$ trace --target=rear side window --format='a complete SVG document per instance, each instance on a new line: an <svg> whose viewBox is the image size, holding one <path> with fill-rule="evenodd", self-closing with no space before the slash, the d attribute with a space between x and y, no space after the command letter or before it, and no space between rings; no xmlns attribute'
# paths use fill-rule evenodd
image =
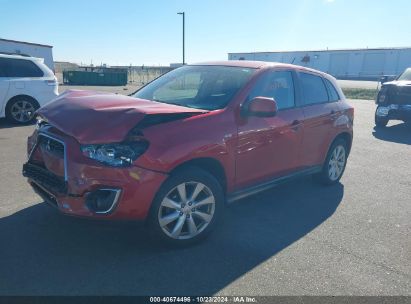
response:
<svg viewBox="0 0 411 304"><path fill-rule="evenodd" d="M0 58L0 77L7 77L7 71L6 73L7 67L7 60L9 59L4 58Z"/></svg>
<svg viewBox="0 0 411 304"><path fill-rule="evenodd" d="M3 77L43 77L44 75L43 71L35 64L31 61L22 59L4 58L0 58L0 75L3 75Z"/></svg>
<svg viewBox="0 0 411 304"><path fill-rule="evenodd" d="M300 77L303 94L304 98L303 99L304 104L307 105L322 103L329 101L327 90L321 77L306 73L300 73Z"/></svg>
<svg viewBox="0 0 411 304"><path fill-rule="evenodd" d="M248 98L250 100L258 96L272 98L274 98L277 104L278 110L291 108L295 106L294 86L293 81L292 72L288 71L270 71L261 78L255 85Z"/></svg>
<svg viewBox="0 0 411 304"><path fill-rule="evenodd" d="M326 85L329 97L329 101L331 101L331 102L340 100L340 98L333 84L328 80L324 78L324 81Z"/></svg>

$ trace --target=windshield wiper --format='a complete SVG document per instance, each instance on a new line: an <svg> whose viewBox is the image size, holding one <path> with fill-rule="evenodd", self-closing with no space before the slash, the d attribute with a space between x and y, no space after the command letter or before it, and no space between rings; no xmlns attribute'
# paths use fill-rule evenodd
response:
<svg viewBox="0 0 411 304"><path fill-rule="evenodd" d="M155 99L151 99L151 100L162 103L175 105L179 106L188 107L187 105L184 105L176 102L166 101Z"/></svg>
<svg viewBox="0 0 411 304"><path fill-rule="evenodd" d="M191 106L187 104L183 104L175 102L167 101L165 101L157 99L151 98L150 100L157 102L166 104L170 104L179 106L186 107L192 109L198 109L203 110L208 112L209 111L211 110L195 107L196 106Z"/></svg>

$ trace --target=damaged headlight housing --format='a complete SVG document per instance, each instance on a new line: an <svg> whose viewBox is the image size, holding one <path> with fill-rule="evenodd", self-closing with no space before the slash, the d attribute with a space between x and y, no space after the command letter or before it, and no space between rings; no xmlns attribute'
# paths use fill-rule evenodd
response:
<svg viewBox="0 0 411 304"><path fill-rule="evenodd" d="M95 160L106 165L114 167L126 167L131 165L133 161L143 154L148 148L148 141L138 141L136 142L113 143L109 144L100 144L82 145L81 150L84 156Z"/></svg>
<svg viewBox="0 0 411 304"><path fill-rule="evenodd" d="M35 129L38 130L44 125L47 124L47 121L43 118L41 116L37 116L36 119L36 124Z"/></svg>

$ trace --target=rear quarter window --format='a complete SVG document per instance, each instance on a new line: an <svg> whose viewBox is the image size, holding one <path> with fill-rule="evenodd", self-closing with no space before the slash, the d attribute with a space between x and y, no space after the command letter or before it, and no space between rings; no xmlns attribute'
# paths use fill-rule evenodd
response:
<svg viewBox="0 0 411 304"><path fill-rule="evenodd" d="M306 105L316 104L320 103L324 103L329 101L327 90L323 81L322 77L311 74L305 73L299 73L300 77L301 85L303 93L303 103Z"/></svg>
<svg viewBox="0 0 411 304"><path fill-rule="evenodd" d="M43 71L34 63L32 61L23 59L17 59L7 58L5 64L5 69L7 77L43 77L44 75Z"/></svg>
<svg viewBox="0 0 411 304"><path fill-rule="evenodd" d="M334 85L328 80L324 78L324 81L326 85L329 96L329 101L336 101L340 100L339 94L338 93Z"/></svg>

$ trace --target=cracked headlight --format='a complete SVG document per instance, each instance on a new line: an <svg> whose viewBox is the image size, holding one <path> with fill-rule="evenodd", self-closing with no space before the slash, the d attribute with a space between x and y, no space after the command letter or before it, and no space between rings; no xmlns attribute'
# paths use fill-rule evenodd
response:
<svg viewBox="0 0 411 304"><path fill-rule="evenodd" d="M379 106L377 109L377 115L380 116L387 116L389 113L389 109L390 111L389 107L385 107Z"/></svg>
<svg viewBox="0 0 411 304"><path fill-rule="evenodd" d="M140 156L147 150L148 146L148 141L139 141L137 142L114 143L110 144L102 144L82 145L81 150L84 156L95 160L106 165L116 167L123 167L130 166L134 160L135 160Z"/></svg>

